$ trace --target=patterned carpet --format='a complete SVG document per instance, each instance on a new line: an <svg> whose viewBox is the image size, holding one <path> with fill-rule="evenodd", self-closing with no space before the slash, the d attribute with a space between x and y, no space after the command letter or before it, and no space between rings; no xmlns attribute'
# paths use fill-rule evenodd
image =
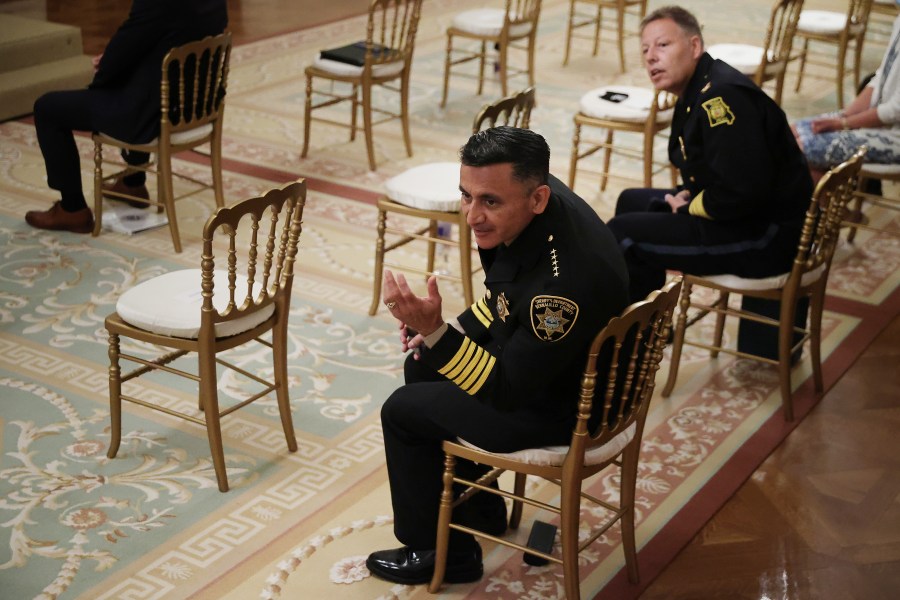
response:
<svg viewBox="0 0 900 600"><path fill-rule="evenodd" d="M166 228L129 236L105 231L100 238L36 231L24 224L23 213L51 202L33 127L28 120L0 123L0 423L0 581L8 598L391 598L429 597L425 589L388 584L370 577L362 562L369 551L395 545L378 418L379 404L402 380L394 322L383 314L369 318L375 213L371 205L385 179L407 167L431 160L453 160L478 106L500 92L493 81L479 100L471 80L453 78L448 109L438 109L445 30L453 13L482 4L474 1L427 0L417 44L412 99L414 157L406 158L397 124L376 127L377 173L367 171L363 140L347 141L345 131L315 122L310 157L301 161L304 68L321 48L358 39L365 26L359 17L235 48L226 115L226 201L234 202L303 175L310 186L292 305L289 357L292 403L300 450L287 453L273 398L231 415L223 423L231 492L217 492L204 429L162 415L126 406L123 446L115 460L105 458L109 438L105 318L121 292L147 277L198 263L200 228L215 204L204 193L178 205L185 252L175 256ZM654 402L645 435L638 493L638 542L644 582L649 581L791 429L782 419L775 372L756 363L687 352L674 396ZM831 276L825 324L826 386L830 386L900 307L900 245L890 236L860 234L856 244L841 247ZM566 179L574 110L581 92L611 82L646 85L635 50L626 73L618 74L614 52L593 58L586 47L576 48L570 67L560 68L567 1L547 0L541 18L537 67L539 85L533 126L551 141L553 172ZM519 554L485 545L486 577L480 583L445 587L445 597L560 599L561 570L523 565ZM583 597L629 598L641 589L624 582L617 527L587 553L581 568ZM761 0L741 4L726 16L698 0L682 3L698 12L710 44L723 39L754 42L770 6ZM785 108L794 117L830 109L835 101L832 83L809 81L800 94L786 93ZM162 377L148 382L139 392L169 406L194 407L196 388ZM579 173L576 189L607 219L621 184L599 194L596 177ZM805 362L794 371L799 419L815 404ZM268 355L253 348L233 351L232 361L264 374ZM221 395L236 402L246 396L242 381L222 376ZM79 137L85 190L91 190L91 141ZM616 478L603 473L592 486L598 496L616 495ZM202 157L184 156L177 165L202 177L208 172ZM460 290L443 285L449 311L461 309ZM639 165L623 159L616 167L622 175L636 176ZM424 262L423 248L411 247L403 260ZM881 47L866 53L865 67L875 67ZM584 511L585 528L601 516ZM885 223L890 217L873 211L871 219ZM526 513L522 537L535 514Z"/></svg>

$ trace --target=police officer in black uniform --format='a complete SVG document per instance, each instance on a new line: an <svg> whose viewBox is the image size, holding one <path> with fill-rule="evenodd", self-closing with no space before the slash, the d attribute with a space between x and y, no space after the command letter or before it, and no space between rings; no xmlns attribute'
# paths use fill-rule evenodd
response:
<svg viewBox="0 0 900 600"><path fill-rule="evenodd" d="M403 350L413 350L405 362L405 384L386 400L381 415L395 523L394 531L403 548L373 552L366 565L378 577L406 584L426 583L432 576L443 466L442 441L459 437L491 452L509 452L531 447L568 443L575 422L577 397L589 342L611 318L620 314L627 304L627 270L615 239L593 209L549 173L549 148L543 137L528 130L500 126L473 135L461 151L460 185L462 208L476 240L485 273L486 294L450 323L444 321L435 277L429 279L426 297L413 295L403 276L384 272L383 300L400 324ZM452 530L446 582L472 582L482 576L481 548L471 535ZM506 528L503 498L479 493L459 508L469 505L468 515L453 514L458 523L485 514L498 535ZM469 476L479 468L462 460L457 469Z"/></svg>
<svg viewBox="0 0 900 600"><path fill-rule="evenodd" d="M694 15L679 7L664 7L649 14L642 22L641 41L646 70L656 88L678 95L669 143L669 159L681 172L684 184L676 190L648 189L626 189L618 199L615 217L608 223L624 252L630 275L630 299L636 301L664 284L666 268L698 275L729 273L745 277L766 277L790 270L813 187L806 163L780 107L745 75L704 52L700 27Z"/></svg>

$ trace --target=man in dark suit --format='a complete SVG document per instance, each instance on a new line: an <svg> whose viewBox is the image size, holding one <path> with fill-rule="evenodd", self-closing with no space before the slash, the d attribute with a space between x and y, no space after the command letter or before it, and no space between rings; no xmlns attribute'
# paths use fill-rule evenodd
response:
<svg viewBox="0 0 900 600"><path fill-rule="evenodd" d="M35 228L87 233L93 229L93 216L85 200L82 188L79 156L73 131L99 131L130 143L147 143L159 134L161 66L164 56L171 48L223 32L227 24L227 0L133 0L129 16L112 37L103 54L95 60L96 73L88 89L52 92L43 95L35 102L34 114L37 137L45 162L49 187L60 192L61 197L48 211L28 211L26 221ZM134 193L147 197L143 172L139 172L115 183ZM141 153L122 154L130 165L146 164L148 155Z"/></svg>

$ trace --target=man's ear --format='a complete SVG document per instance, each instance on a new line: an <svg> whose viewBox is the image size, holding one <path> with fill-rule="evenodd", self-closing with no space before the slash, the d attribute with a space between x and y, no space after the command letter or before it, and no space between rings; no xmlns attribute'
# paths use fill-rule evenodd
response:
<svg viewBox="0 0 900 600"><path fill-rule="evenodd" d="M695 35L691 37L690 42L691 46L692 56L695 60L699 60L700 56L702 56L704 49L702 41L700 37Z"/></svg>
<svg viewBox="0 0 900 600"><path fill-rule="evenodd" d="M532 211L535 214L540 214L544 212L547 206L551 192L551 191L548 185L544 184L539 186L533 191L530 199Z"/></svg>

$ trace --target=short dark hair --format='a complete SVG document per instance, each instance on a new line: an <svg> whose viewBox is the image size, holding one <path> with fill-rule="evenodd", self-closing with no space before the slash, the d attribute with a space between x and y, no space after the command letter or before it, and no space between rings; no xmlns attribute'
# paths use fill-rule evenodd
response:
<svg viewBox="0 0 900 600"><path fill-rule="evenodd" d="M701 27L696 17L689 11L679 6L665 6L657 9L646 15L640 24L640 30L642 33L647 24L656 20L669 19L673 21L688 37L697 35L703 45L703 39Z"/></svg>
<svg viewBox="0 0 900 600"><path fill-rule="evenodd" d="M460 150L460 158L463 165L473 167L481 167L504 163L511 163L513 168L513 177L522 182L535 181L538 186L548 184L550 149L543 136L527 129L505 126L501 126L480 131L471 136L468 141Z"/></svg>

